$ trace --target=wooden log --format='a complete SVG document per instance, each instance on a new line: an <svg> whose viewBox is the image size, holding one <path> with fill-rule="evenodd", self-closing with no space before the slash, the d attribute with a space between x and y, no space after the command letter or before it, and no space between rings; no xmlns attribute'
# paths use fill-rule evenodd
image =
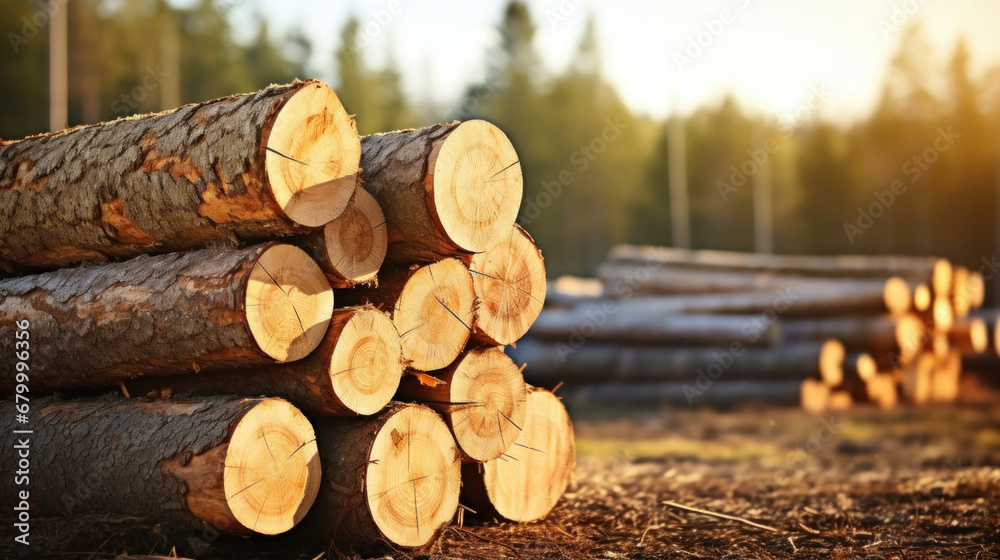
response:
<svg viewBox="0 0 1000 560"><path fill-rule="evenodd" d="M937 330L942 331L946 331L952 328L955 320L955 311L951 299L946 296L939 296L934 298L932 305L932 317L933 327Z"/></svg>
<svg viewBox="0 0 1000 560"><path fill-rule="evenodd" d="M509 140L497 127L484 121L473 120L468 122L435 125L417 130L405 130L367 136L361 139L362 153L361 160L363 187L375 197L385 213L390 244L387 259L390 263L431 262L444 258L489 250L506 237L517 215L522 196L523 182L518 156Z"/></svg>
<svg viewBox="0 0 1000 560"><path fill-rule="evenodd" d="M848 350L869 352L876 360L891 354L898 364L908 363L922 350L930 336L920 319L913 315L860 317L847 317L816 319L795 319L782 321L782 340L786 343L826 340L832 338L841 341Z"/></svg>
<svg viewBox="0 0 1000 560"><path fill-rule="evenodd" d="M925 283L920 283L913 289L913 307L915 311L922 313L927 311L931 308L932 300L932 294L930 286Z"/></svg>
<svg viewBox="0 0 1000 560"><path fill-rule="evenodd" d="M830 385L813 379L806 379L801 383L800 390L800 406L806 411L814 414L818 414L827 411L830 407L831 394L833 390Z"/></svg>
<svg viewBox="0 0 1000 560"><path fill-rule="evenodd" d="M174 374L293 361L304 357L320 344L329 325L334 296L321 270L302 250L290 245L270 243L236 251L205 250L156 256L142 256L120 263L69 269L0 281L0 337L12 340L19 324L30 323L30 363L33 390L114 384L120 380L148 374ZM14 371L14 353L6 355L7 371Z"/></svg>
<svg viewBox="0 0 1000 560"><path fill-rule="evenodd" d="M500 349L489 347L469 350L447 368L432 375L440 382L428 382L419 376L405 376L396 395L398 399L423 403L441 413L452 431L461 451L473 461L486 461L499 457L510 448L521 430L525 416L526 388L520 370Z"/></svg>
<svg viewBox="0 0 1000 560"><path fill-rule="evenodd" d="M613 382L651 382L684 381L691 383L716 380L732 381L825 379L830 385L838 385L843 376L844 349L838 342L793 344L762 348L737 346L681 348L633 347L594 343L572 348L528 338L519 342L516 348L507 347L506 351L516 363L526 364L524 375L531 384L550 387L564 381L569 386Z"/></svg>
<svg viewBox="0 0 1000 560"><path fill-rule="evenodd" d="M864 352L853 352L845 356L843 367L844 378L858 379L863 382L867 382L874 378L878 372L877 364L872 355Z"/></svg>
<svg viewBox="0 0 1000 560"><path fill-rule="evenodd" d="M832 390L829 397L827 408L832 411L845 411L851 409L854 405L854 400L850 392L843 390Z"/></svg>
<svg viewBox="0 0 1000 560"><path fill-rule="evenodd" d="M930 402L953 403L958 399L960 380L962 370L962 360L960 351L954 350L942 358L937 358L931 375Z"/></svg>
<svg viewBox="0 0 1000 560"><path fill-rule="evenodd" d="M257 241L306 231L331 221L343 211L357 184L360 144L356 128L331 89L315 79L183 107L170 112L133 117L36 136L0 145L0 270L13 273L61 267L81 261L127 258L141 254L193 249L215 240Z"/></svg>
<svg viewBox="0 0 1000 560"><path fill-rule="evenodd" d="M596 312L585 312L553 310L543 311L529 330L532 336L545 340L562 341L577 347L588 341L611 341L635 344L695 344L725 346L735 342L747 345L770 345L780 340L780 330L777 321L767 321L760 316L724 315L664 315L656 313L637 313L609 312L599 308Z"/></svg>
<svg viewBox="0 0 1000 560"><path fill-rule="evenodd" d="M933 388L933 374L937 364L936 359L931 353L922 353L902 371L901 392L908 402L916 404L925 404L931 401Z"/></svg>
<svg viewBox="0 0 1000 560"><path fill-rule="evenodd" d="M752 404L766 403L776 405L799 405L802 381L730 381L720 380L703 389L692 383L682 382L634 383L614 383L584 386L571 391L565 401L574 406L601 405L626 406L692 406L699 405L721 407L740 407ZM821 386L829 388L825 383L817 382Z"/></svg>
<svg viewBox="0 0 1000 560"><path fill-rule="evenodd" d="M481 516L494 516L517 522L526 522L544 518L554 507L569 485L575 464L575 444L572 424L561 401L548 391L535 389L528 393L527 413L521 432L514 444L503 457L482 463L464 464L462 470L462 498Z"/></svg>
<svg viewBox="0 0 1000 560"><path fill-rule="evenodd" d="M314 545L317 539L329 539L365 550L423 546L435 540L457 512L461 479L461 458L454 440L442 419L430 409L419 405L395 403L375 416L360 418L324 418L316 423L319 451L323 464L323 480L314 508L301 524L288 537Z"/></svg>
<svg viewBox="0 0 1000 560"><path fill-rule="evenodd" d="M893 374L880 372L865 384L868 398L882 409L891 409L896 407L899 399L899 388Z"/></svg>
<svg viewBox="0 0 1000 560"><path fill-rule="evenodd" d="M607 286L606 293L629 297L635 294L694 294L788 290L794 293L831 291L831 279L826 279L748 271L727 271L675 268L637 268L631 265L611 263L600 266L598 276ZM912 302L912 295L909 284L898 276L885 279L839 279L836 283L844 298L853 301L861 297L868 299L881 297L883 308L896 315L909 311Z"/></svg>
<svg viewBox="0 0 1000 560"><path fill-rule="evenodd" d="M318 263L334 288L350 288L359 285L376 285L377 274L384 260L388 243L384 214L375 199L359 186L342 214L319 230L303 238L302 245Z"/></svg>
<svg viewBox="0 0 1000 560"><path fill-rule="evenodd" d="M953 265L948 261L944 259L938 259L935 263L932 273L931 285L934 296L946 297L950 293L954 277Z"/></svg>
<svg viewBox="0 0 1000 560"><path fill-rule="evenodd" d="M967 316L972 307L970 299L970 293L967 286L970 278L970 273L969 269L963 266L955 266L953 272L953 277L950 297L955 318L963 318Z"/></svg>
<svg viewBox="0 0 1000 560"><path fill-rule="evenodd" d="M523 336L542 310L547 289L544 263L541 254L526 231L515 225L505 239L489 250L473 255L468 262L477 303L472 338L490 345L505 345L513 343Z"/></svg>
<svg viewBox="0 0 1000 560"><path fill-rule="evenodd" d="M209 396L214 394L265 395L281 397L308 413L320 416L343 416L370 415L379 412L390 402L398 387L403 370L401 343L397 332L387 315L369 306L335 309L327 333L319 347L307 357L299 361L260 367L216 372L210 375L192 375L136 378L124 384L131 395L141 395L156 391L161 395L182 393L186 395Z"/></svg>
<svg viewBox="0 0 1000 560"><path fill-rule="evenodd" d="M446 367L457 358L469 339L473 323L475 298L472 277L468 269L458 259L447 259L425 266L382 268L378 288L358 288L338 292L338 300L353 304L370 304L389 313L401 337L404 361L408 367L420 371L432 371Z"/></svg>
<svg viewBox="0 0 1000 560"><path fill-rule="evenodd" d="M898 276L919 281L929 280L942 260L932 257L895 256L891 255L870 256L854 255L830 256L780 255L703 250L695 251L663 247L626 245L618 245L609 252L608 261L624 263L697 267L719 269L761 271L807 276L832 277L857 277L886 278L890 276Z"/></svg>
<svg viewBox="0 0 1000 560"><path fill-rule="evenodd" d="M607 305L612 309L627 313L641 312L699 314L771 314L782 317L806 317L839 316L847 314L883 314L891 312L886 306L884 290L858 290L856 286L833 283L820 290L813 288L808 291L787 288L770 291L740 292L676 295L632 294L625 292L591 296L553 295L551 291L547 293L546 305L554 296L557 301L552 307L571 308L576 307L578 311L594 310Z"/></svg>
<svg viewBox="0 0 1000 560"><path fill-rule="evenodd" d="M188 401L105 398L62 402L34 401L29 425L33 433L23 438L30 441L30 501L33 513L76 515L87 512L135 515L166 523L192 521L225 533L275 535L287 531L302 519L315 499L320 483L320 463L312 425L296 408L279 398L241 399L218 397ZM8 433L17 428L13 401L0 406ZM0 452L5 465L18 465L13 446L7 445ZM15 496L14 476L4 477L4 491Z"/></svg>

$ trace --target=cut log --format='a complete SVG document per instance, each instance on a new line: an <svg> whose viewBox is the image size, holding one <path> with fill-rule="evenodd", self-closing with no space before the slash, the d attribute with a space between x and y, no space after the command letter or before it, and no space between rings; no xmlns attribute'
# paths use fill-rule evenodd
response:
<svg viewBox="0 0 1000 560"><path fill-rule="evenodd" d="M637 294L633 297L627 292L588 296L555 295L557 302L553 307L571 308L575 306L577 311L594 311L606 305L617 312L634 313L639 312L673 314L765 314L786 317L813 317L852 314L889 314L884 289L860 290L849 283L845 285L832 283L820 290L808 291L785 289L766 291L679 295L663 295ZM546 305L554 297L550 291L546 296Z"/></svg>
<svg viewBox="0 0 1000 560"><path fill-rule="evenodd" d="M851 409L854 405L854 400L850 392L843 390L833 390L830 394L827 409L833 411L845 411Z"/></svg>
<svg viewBox="0 0 1000 560"><path fill-rule="evenodd" d="M141 256L129 261L92 267L73 268L0 281L0 337L13 340L18 321L30 322L32 389L39 390L68 387L108 385L140 375L173 374L293 361L304 357L320 344L328 327L333 306L333 294L320 268L300 248L278 243L270 243L236 251L205 250L156 256ZM7 371L14 371L14 353L7 354Z"/></svg>
<svg viewBox="0 0 1000 560"><path fill-rule="evenodd" d="M597 273L606 286L606 293L613 297L631 297L635 294L696 294L763 291L767 292L788 291L794 294L805 292L822 292L831 290L831 279L824 279L748 271L725 271L677 268L639 268L629 265L611 263L602 265ZM901 278L894 277L886 279L843 279L836 282L837 288L848 300L855 300L860 297L873 298L881 297L884 309L894 314L907 313L912 303L912 294L908 283Z"/></svg>
<svg viewBox="0 0 1000 560"><path fill-rule="evenodd" d="M363 187L375 197L385 213L390 243L387 263L431 262L447 257L485 251L502 241L514 223L522 199L523 181L518 156L509 140L497 127L484 121L474 120L468 122L436 125L416 130L406 130L368 136L361 139L362 153L361 160Z"/></svg>
<svg viewBox="0 0 1000 560"><path fill-rule="evenodd" d="M962 369L961 352L953 351L943 358L937 358L931 378L930 400L934 402L947 403L954 403L958 398L958 394Z"/></svg>
<svg viewBox="0 0 1000 560"><path fill-rule="evenodd" d="M337 292L340 300L355 304L371 304L389 313L401 337L404 361L408 367L420 371L431 371L443 368L452 363L459 355L469 339L473 322L475 300L472 277L468 269L457 259L446 259L426 266L405 268L385 268L380 271L379 288L361 288Z"/></svg>
<svg viewBox="0 0 1000 560"><path fill-rule="evenodd" d="M690 406L701 405L721 407L741 407L754 404L794 405L800 402L802 381L733 381L719 380L707 387L688 382L636 383L616 383L581 387L571 392L565 401L575 406L602 405L632 407L640 405L647 406ZM824 387L828 387L825 383L816 382Z"/></svg>
<svg viewBox="0 0 1000 560"><path fill-rule="evenodd" d="M572 423L561 401L548 391L535 389L528 393L527 413L521 432L514 444L503 457L482 463L467 464L462 467L463 499L480 515L491 515L513 521L524 522L542 519L552 510L569 485L575 464L575 447Z"/></svg>
<svg viewBox="0 0 1000 560"><path fill-rule="evenodd" d="M977 309L982 307L985 299L985 280L982 274L978 272L970 272L964 288L968 295L969 304L972 309Z"/></svg>
<svg viewBox="0 0 1000 560"><path fill-rule="evenodd" d="M847 355L844 360L844 377L847 379L857 379L863 382L867 382L873 379L878 373L877 364L875 360L870 354L862 352L854 352Z"/></svg>
<svg viewBox="0 0 1000 560"><path fill-rule="evenodd" d="M951 299L946 296L940 296L934 298L932 306L932 321L935 329L941 331L946 331L950 329L954 323L955 317L955 311Z"/></svg>
<svg viewBox="0 0 1000 560"><path fill-rule="evenodd" d="M319 230L303 238L302 245L318 263L334 288L348 288L360 285L373 285L384 260L387 247L387 235L384 214L375 199L359 186L342 214Z"/></svg>
<svg viewBox="0 0 1000 560"><path fill-rule="evenodd" d="M889 354L900 364L906 364L921 351L927 342L929 335L920 319L913 315L900 316L858 317L847 317L816 319L796 319L782 321L782 340L787 343L810 341L820 341L832 338L841 341L848 350L869 352L877 360Z"/></svg>
<svg viewBox="0 0 1000 560"><path fill-rule="evenodd" d="M954 267L951 291L951 299L953 311L956 318L962 318L967 316L972 307L968 285L970 274L969 269L963 266Z"/></svg>
<svg viewBox="0 0 1000 560"><path fill-rule="evenodd" d="M898 405L899 389L895 377L892 373L880 373L867 382L867 395L869 399L883 409L889 409L894 408Z"/></svg>
<svg viewBox="0 0 1000 560"><path fill-rule="evenodd" d="M913 306L916 312L926 312L931 308L932 300L932 293L930 287L925 283L920 283L913 289Z"/></svg>
<svg viewBox="0 0 1000 560"><path fill-rule="evenodd" d="M218 531L241 534L278 534L289 530L304 517L318 493L321 471L313 427L300 411L282 399L237 399L221 397L191 401L144 400L105 397L98 399L58 402L36 402L31 424L30 501L35 511L47 514L116 513L146 517L161 522L193 521ZM1 407L8 430L16 429L14 403L8 402ZM0 455L7 465L17 465L13 446L3 446ZM14 495L13 476L4 478L8 495Z"/></svg>
<svg viewBox="0 0 1000 560"><path fill-rule="evenodd" d="M945 358L951 350L951 345L948 332L937 331L931 336L930 343L928 346L929 351L937 358Z"/></svg>
<svg viewBox="0 0 1000 560"><path fill-rule="evenodd" d="M350 307L334 310L330 326L320 346L307 357L299 361L269 366L216 372L210 375L192 375L138 378L125 383L130 395L141 395L156 391L163 395L168 388L173 394L204 396L216 394L265 395L282 397L309 414L335 416L371 415L379 412L390 402L398 387L403 370L401 347L398 333L387 315L370 307Z"/></svg>
<svg viewBox="0 0 1000 560"><path fill-rule="evenodd" d="M679 265L705 268L772 272L795 275L827 277L861 277L883 278L898 276L919 281L926 281L931 278L938 263L943 260L932 257L847 255L841 256L811 256L758 254L705 250L692 251L683 249L649 246L619 245L610 250L608 261L634 264L657 265Z"/></svg>
<svg viewBox="0 0 1000 560"><path fill-rule="evenodd" d="M935 263L932 273L931 286L935 296L946 297L950 292L954 278L953 266L950 262L944 259L938 259Z"/></svg>
<svg viewBox="0 0 1000 560"><path fill-rule="evenodd" d="M645 313L631 313L617 312L599 308L596 313L554 310L543 311L529 330L530 335L544 340L561 341L578 347L587 341L613 341L635 344L695 344L725 346L735 342L747 345L770 345L780 340L780 330L777 322L760 316L720 315L664 315L653 312Z"/></svg>
<svg viewBox="0 0 1000 560"><path fill-rule="evenodd" d="M198 248L213 240L258 241L277 236L301 233L331 221L343 211L358 182L360 143L352 117L347 115L333 91L320 81L311 80L187 106L166 113L131 117L104 124L85 126L0 145L0 271L17 272L62 267L81 261L124 258L143 254Z"/></svg>
<svg viewBox="0 0 1000 560"><path fill-rule="evenodd" d="M932 384L934 371L938 363L932 353L922 353L902 371L901 391L907 401L916 404L925 404L931 401L933 388Z"/></svg>
<svg viewBox="0 0 1000 560"><path fill-rule="evenodd" d="M507 345L515 342L524 335L542 310L547 289L544 264L541 254L528 234L518 226L514 226L508 236L501 242L487 251L473 255L469 260L469 269L472 274L474 291L477 300L473 334L472 338L491 345Z"/></svg>
<svg viewBox="0 0 1000 560"><path fill-rule="evenodd" d="M525 416L526 391L523 377L518 367L499 348L480 348L467 351L449 367L433 374L440 383L422 381L419 376L406 376L401 383L396 398L424 403L442 414L451 429L462 452L472 460L485 461L499 457L510 448L521 430Z"/></svg>
<svg viewBox="0 0 1000 560"><path fill-rule="evenodd" d="M701 380L749 381L756 380L802 380L808 378L825 379L830 385L838 385L843 376L842 368L844 357L843 346L836 342L792 344L766 348L719 347L685 348L631 347L593 343L574 348L524 338L515 348L509 347L505 350L517 364L527 364L524 371L525 378L534 385L551 387L561 382L571 386L598 383L623 382L685 381L693 384Z"/></svg>
<svg viewBox="0 0 1000 560"><path fill-rule="evenodd" d="M290 536L313 544L317 537L330 539L366 550L381 548L416 547L430 543L440 534L457 511L461 480L460 454L448 428L438 415L424 406L394 404L381 413L367 418L329 418L319 420L316 425L320 455L323 463L323 482L311 513Z"/></svg>
<svg viewBox="0 0 1000 560"><path fill-rule="evenodd" d="M800 406L808 412L816 414L824 412L830 408L830 404L832 389L828 384L812 379L808 379L802 382L800 389Z"/></svg>

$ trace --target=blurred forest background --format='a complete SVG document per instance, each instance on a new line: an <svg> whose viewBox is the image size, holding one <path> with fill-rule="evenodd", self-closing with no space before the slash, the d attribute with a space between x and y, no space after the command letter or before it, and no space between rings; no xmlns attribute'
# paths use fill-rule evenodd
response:
<svg viewBox="0 0 1000 560"><path fill-rule="evenodd" d="M811 116L807 105L794 122L748 112L731 98L670 119L683 119L693 248L754 250L752 176L741 186L733 171L766 145L774 148L767 159L773 194L774 251L780 253L873 253L938 254L978 270L996 254L1000 140L1000 66L974 81L969 73L970 52L962 41L954 45L943 67L927 65L931 46L918 21L901 30L900 46L884 79L880 102L867 117L847 125ZM540 18L520 2L511 2L496 16L500 42L483 62L488 80L468 86L464 101L446 108L428 99L409 99L401 85L400 70L390 57L383 67L370 67L361 55L358 19L340 29L332 84L364 134L475 116L493 121L506 130L519 150L526 182L522 216L546 256L552 277L562 273L591 274L610 246L623 242L672 245L668 187L668 122L633 113L603 76L595 26L587 25L572 63L555 75L540 66L533 40ZM160 0L125 1L75 0L69 1L69 125L95 122L261 88L271 83L309 77L305 64L313 45L301 31L278 37L261 17L249 42L236 40L225 13L234 0L202 0L183 10ZM0 48L0 138L13 139L47 130L47 27L41 26L37 38ZM26 18L40 11L37 1L0 0L0 31L21 33ZM859 215L859 207L867 210L898 179L907 189L870 223ZM923 155L948 128L960 136L948 150L934 153L935 162L918 166L911 158ZM844 224L859 227L852 236Z"/></svg>

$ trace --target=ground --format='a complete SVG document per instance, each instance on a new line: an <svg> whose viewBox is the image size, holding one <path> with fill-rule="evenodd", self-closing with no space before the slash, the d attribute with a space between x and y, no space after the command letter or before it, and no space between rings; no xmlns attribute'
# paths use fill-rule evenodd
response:
<svg viewBox="0 0 1000 560"><path fill-rule="evenodd" d="M755 407L726 411L704 409L620 410L572 410L577 436L578 460L574 485L546 520L529 524L487 523L448 528L439 542L426 550L388 553L391 558L624 558L637 559L656 558L849 558L853 559L1000 558L1000 409L989 403L879 411L865 407L816 417L795 409ZM32 558L40 557L110 559L123 552L134 554L169 553L168 538L157 527L129 518L105 517L67 524L64 520L37 520L32 529L38 545ZM206 551L211 558L324 558L357 557L355 550L269 550L258 541L218 539ZM666 505L665 501L744 518L769 529L709 516ZM0 557L16 557L8 526Z"/></svg>

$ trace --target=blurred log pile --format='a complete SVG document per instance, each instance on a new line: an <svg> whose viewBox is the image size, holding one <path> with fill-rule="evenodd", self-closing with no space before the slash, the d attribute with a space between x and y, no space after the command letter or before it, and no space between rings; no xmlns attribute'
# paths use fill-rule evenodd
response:
<svg viewBox="0 0 1000 560"><path fill-rule="evenodd" d="M900 403L955 402L964 363L983 368L998 368L997 314L981 311L985 289L983 275L938 258L897 256L787 256L620 245L611 250L596 279L564 277L551 282L544 310L526 338L507 351L518 363L526 362L525 377L537 384L565 383L571 390L570 402L710 404L727 405L749 402L796 403L811 411L845 408L863 402L890 409Z"/></svg>

